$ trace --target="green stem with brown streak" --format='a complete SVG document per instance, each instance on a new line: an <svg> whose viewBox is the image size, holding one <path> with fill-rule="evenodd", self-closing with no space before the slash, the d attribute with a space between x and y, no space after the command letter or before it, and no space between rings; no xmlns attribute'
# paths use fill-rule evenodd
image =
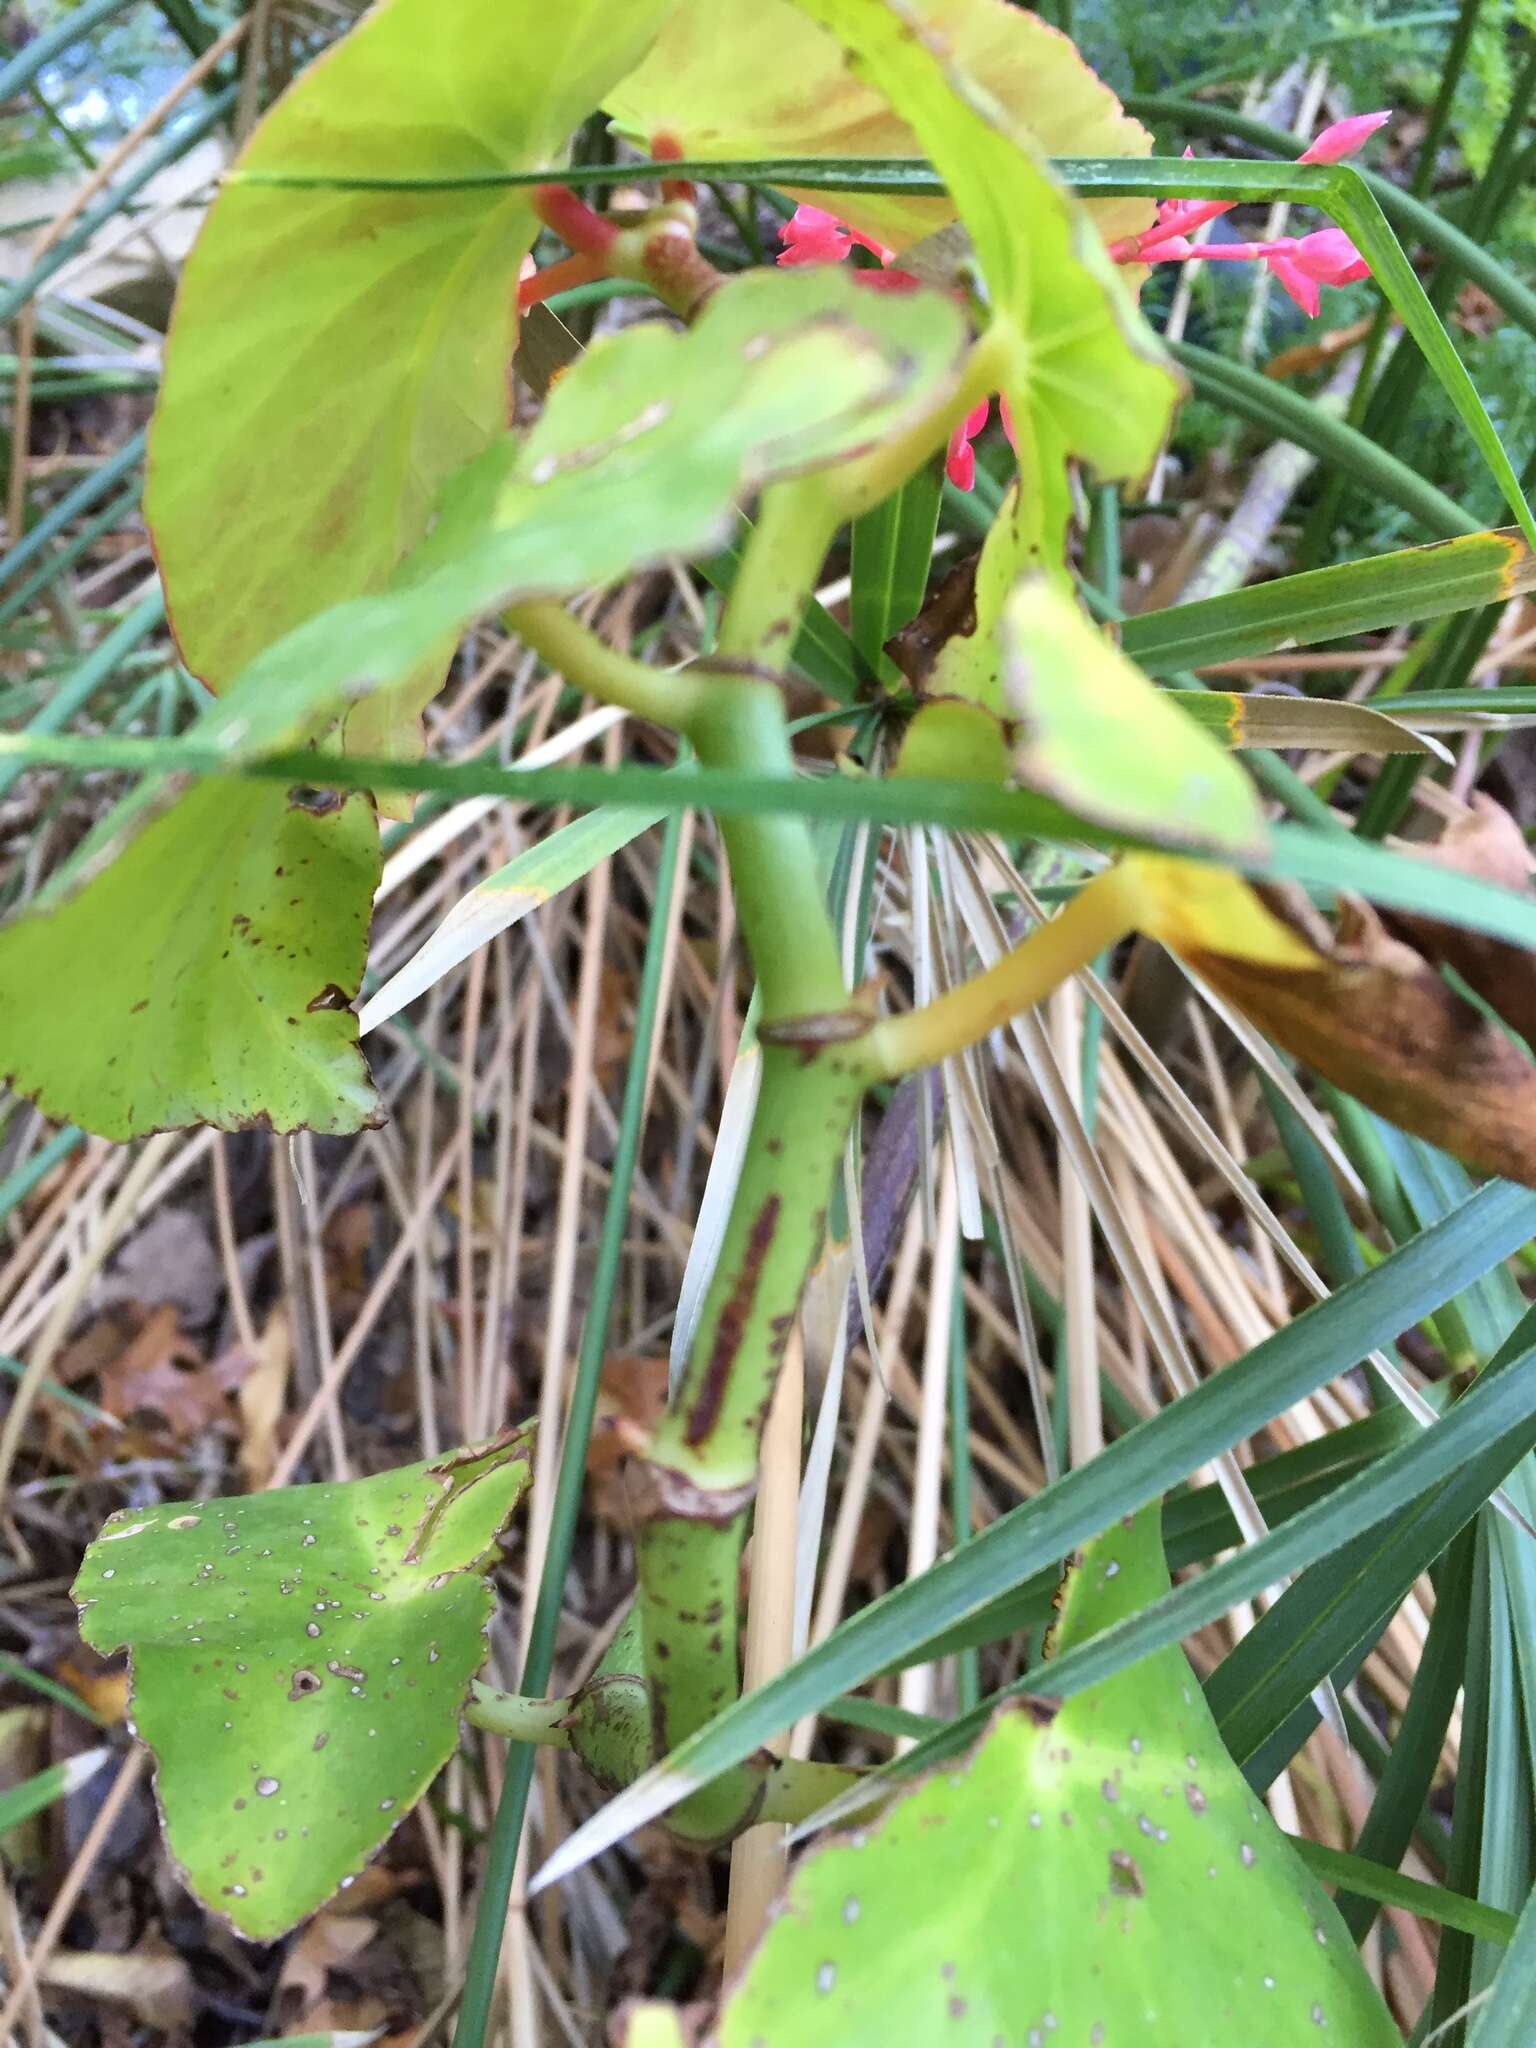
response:
<svg viewBox="0 0 1536 2048"><path fill-rule="evenodd" d="M721 820L743 934L758 977L762 1006L762 1081L738 1185L684 1376L648 1450L645 1513L639 1544L640 1599L656 1749L662 1754L738 1696L738 1563L755 1489L761 1428L809 1268L821 1249L826 1207L848 1129L868 1078L858 1046L870 1019L849 998L810 829L800 817L767 815ZM722 625L714 688L687 731L703 765L794 774L781 691L759 673L785 660L840 515L823 478L775 485L765 496ZM756 1816L765 1797L765 1770L747 1770L702 1789L671 1816L680 1831L706 1840L732 1835Z"/></svg>

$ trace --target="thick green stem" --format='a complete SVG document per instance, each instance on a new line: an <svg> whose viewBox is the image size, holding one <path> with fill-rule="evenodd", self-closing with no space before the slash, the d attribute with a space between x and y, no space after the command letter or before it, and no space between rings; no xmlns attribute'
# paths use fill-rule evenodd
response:
<svg viewBox="0 0 1536 2048"><path fill-rule="evenodd" d="M760 984L765 1022L843 1008L848 1000L810 827L804 818L789 812L720 818L719 827L727 849L738 918ZM711 701L687 730L703 767L756 774L795 773L781 694L773 684L741 676L715 675Z"/></svg>
<svg viewBox="0 0 1536 2048"><path fill-rule="evenodd" d="M717 651L720 656L773 669L788 659L806 606L842 517L837 500L822 475L779 482L763 490L721 625Z"/></svg>
<svg viewBox="0 0 1536 2048"><path fill-rule="evenodd" d="M530 600L508 607L505 621L548 666L611 705L679 731L701 706L701 680L696 671L669 671L652 668L611 647L558 603L549 600Z"/></svg>
<svg viewBox="0 0 1536 2048"><path fill-rule="evenodd" d="M820 1249L831 1184L867 1077L856 1047L868 1019L850 1003L811 832L800 818L763 816L722 821L741 925L760 983L764 1035L762 1083L738 1186L684 1377L650 1447L639 1549L640 1605L654 1744L665 1752L738 1695L738 1564L756 1479L762 1424L809 1267ZM767 490L725 614L707 701L687 733L706 767L795 772L780 690L762 675L786 659L839 517L821 478L807 478ZM703 1789L672 1815L680 1830L701 1839L723 1839L754 1819L766 1795L766 1762Z"/></svg>
<svg viewBox="0 0 1536 2048"><path fill-rule="evenodd" d="M632 1664L642 1651L650 1752L666 1753L739 1694L738 1562L755 1492L760 1434L807 1274L823 1243L826 1209L850 1125L875 1068L868 1046L872 1015L849 995L810 828L796 815L752 815L721 820L742 931L761 986L763 1079L737 1190L683 1379L651 1442L639 1485L637 1638L619 1653ZM647 670L610 650L556 606L519 606L513 621L550 662L609 700L683 730L705 768L794 775L780 678L837 526L905 481L995 377L986 347L980 347L946 410L842 471L781 482L764 491L714 650L682 678ZM695 1793L669 1816L674 1829L701 1841L726 1839L759 1817L802 1817L834 1789L821 1766L789 1766L764 1754ZM605 1731L598 1774L624 1778L641 1690L633 1672L607 1674L605 1707L623 1710L623 1731ZM575 1715L572 1743L580 1755L592 1746Z"/></svg>
<svg viewBox="0 0 1536 2048"><path fill-rule="evenodd" d="M683 1381L650 1446L639 1551L639 1572L654 1738L658 1751L667 1751L737 1696L739 1688L737 1625L739 1555L755 1490L759 1436L808 1270L821 1249L828 1196L867 1074L853 1046L823 1045L811 1052L771 1043L764 1046L761 1090L735 1199ZM732 1775L703 1790L671 1816L682 1832L720 1839L753 1819L762 1779Z"/></svg>

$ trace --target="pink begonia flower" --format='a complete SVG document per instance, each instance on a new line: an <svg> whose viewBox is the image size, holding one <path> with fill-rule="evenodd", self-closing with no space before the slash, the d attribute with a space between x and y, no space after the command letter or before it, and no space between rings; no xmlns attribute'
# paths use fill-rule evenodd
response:
<svg viewBox="0 0 1536 2048"><path fill-rule="evenodd" d="M969 491L974 487L976 465L975 452L972 444L987 425L991 401L983 400L957 425L950 439L946 459L946 475L958 489Z"/></svg>
<svg viewBox="0 0 1536 2048"><path fill-rule="evenodd" d="M1194 244L1189 238L1197 228L1231 211L1238 201L1171 200L1160 203L1154 224L1137 236L1123 238L1110 246L1110 256L1121 265L1191 259L1261 261L1300 308L1311 318L1319 312L1321 286L1352 282L1370 275L1368 264L1342 229L1329 228L1301 237L1281 237L1268 242ZM916 289L919 280L893 264L893 252L855 230L824 209L802 203L781 231L780 266L844 262L856 244L878 257L881 268L859 270L859 281L872 289ZM1382 111L1348 117L1325 128L1297 161L1307 164L1333 164L1357 150L1391 116ZM959 489L973 489L976 464L973 444L987 423L990 402L982 401L953 431L946 455L946 474ZM1005 432L1013 443L1013 426L1005 399L999 405Z"/></svg>
<svg viewBox="0 0 1536 2048"><path fill-rule="evenodd" d="M1301 164L1332 164L1355 152L1378 129L1390 119L1390 109L1347 117L1324 129L1298 159Z"/></svg>
<svg viewBox="0 0 1536 2048"><path fill-rule="evenodd" d="M856 244L878 257L880 269L860 268L854 274L861 285L875 290L905 291L919 288L919 279L893 264L894 252L849 227L829 211L802 203L780 231L782 248L776 262L781 266L843 262ZM971 444L986 424L989 406L984 400L956 427L947 451L946 472L959 488L969 490L974 486L975 456Z"/></svg>
<svg viewBox="0 0 1536 2048"><path fill-rule="evenodd" d="M833 214L815 206L801 204L780 232L782 251L777 260L780 266L842 262L856 244L875 254L883 265L889 264L893 252L850 228Z"/></svg>
<svg viewBox="0 0 1536 2048"><path fill-rule="evenodd" d="M1310 317L1316 317L1320 307L1320 285L1336 286L1370 277L1370 266L1343 230L1333 227L1298 238L1284 238L1258 247L1256 253L1297 305Z"/></svg>
<svg viewBox="0 0 1536 2048"><path fill-rule="evenodd" d="M1166 260L1150 252L1165 242L1188 236L1205 223L1231 210L1238 202L1169 200L1160 203L1154 225L1137 236L1123 238L1110 246L1110 254L1117 263ZM1193 150L1187 146L1183 154L1185 161L1193 158Z"/></svg>
<svg viewBox="0 0 1536 2048"><path fill-rule="evenodd" d="M1267 242L1243 242L1195 244L1176 236L1158 244L1155 260L1222 260L1263 262L1294 301L1311 318L1320 310L1319 286L1339 285L1370 276L1369 266L1343 230L1331 228L1300 237L1283 237Z"/></svg>
<svg viewBox="0 0 1536 2048"><path fill-rule="evenodd" d="M1262 260L1298 306L1314 318L1319 309L1319 285L1351 282L1370 275L1368 265L1342 230L1330 229L1302 238L1283 237L1269 243L1193 244L1188 239L1198 227L1230 211L1237 202L1207 201L1169 201L1161 203L1153 226L1138 236L1124 238L1111 246L1110 255L1119 263L1152 263L1198 257L1204 260ZM1386 111L1348 117L1325 128L1297 161L1306 164L1335 163L1356 150L1391 117Z"/></svg>

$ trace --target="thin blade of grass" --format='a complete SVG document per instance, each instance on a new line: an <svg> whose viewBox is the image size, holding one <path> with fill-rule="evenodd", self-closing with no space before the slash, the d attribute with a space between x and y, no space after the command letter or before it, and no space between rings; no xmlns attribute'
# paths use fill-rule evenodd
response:
<svg viewBox="0 0 1536 2048"><path fill-rule="evenodd" d="M587 1455L616 1294L638 1152L651 1045L658 1023L658 999L667 945L668 913L676 876L681 826L675 815L664 830L652 916L636 1001L634 1036L627 1070L609 1190L567 1417L545 1561L521 1681L522 1691L539 1695L547 1687L554 1661L563 1596L586 1479ZM456 2048L483 2048L495 1988L497 1968L535 1758L533 1746L512 1745L502 1792L489 1835L454 2042Z"/></svg>
<svg viewBox="0 0 1536 2048"><path fill-rule="evenodd" d="M421 995L484 944L569 887L658 822L661 813L595 810L535 842L459 899L412 958L370 996L359 1014L359 1036L367 1034Z"/></svg>
<svg viewBox="0 0 1536 2048"><path fill-rule="evenodd" d="M1435 1576L1436 1602L1408 1701L1365 1822L1355 1841L1358 1855L1395 1869L1407 1852L1440 1766L1445 1739L1464 1674L1466 1653L1466 1614L1472 1588L1475 1531L1468 1527L1454 1539ZM1353 1938L1360 1943L1376 1920L1375 1895L1350 1887L1341 1890L1335 1902Z"/></svg>
<svg viewBox="0 0 1536 2048"><path fill-rule="evenodd" d="M1509 1947L1491 1987L1491 1996L1476 2018L1470 2037L1470 2048L1525 2048L1536 2036L1536 1889L1527 1898Z"/></svg>
<svg viewBox="0 0 1536 2048"><path fill-rule="evenodd" d="M1299 1837L1291 1837L1292 1847L1323 1883L1346 1887L1381 1904L1397 1907L1452 1928L1503 1944L1513 1941L1517 1924L1514 1916L1443 1887L1406 1877L1357 1853L1348 1853Z"/></svg>
<svg viewBox="0 0 1536 2048"><path fill-rule="evenodd" d="M1412 466L1387 451L1346 422L1275 379L1183 339L1168 342L1169 351L1190 376L1196 395L1254 426L1300 446L1389 503L1396 504L1436 536L1476 532L1480 522Z"/></svg>
<svg viewBox="0 0 1536 2048"><path fill-rule="evenodd" d="M100 1745L43 1769L27 1779L0 1792L0 1838L13 1828L89 1783L113 1754L110 1745Z"/></svg>
<svg viewBox="0 0 1536 2048"><path fill-rule="evenodd" d="M1486 1474L1508 1472L1536 1441L1536 1345L1527 1345L1505 1365L1485 1373L1470 1393L1435 1426L1379 1460L1357 1480L1123 1622L1116 1624L953 1721L899 1761L902 1774L953 1753L976 1735L1001 1699L1047 1687L1053 1698L1076 1694L1205 1625L1293 1571L1303 1574L1264 1618L1278 1613L1287 1598L1296 1606L1317 1590L1309 1566L1355 1544L1361 1532L1390 1525L1383 1547L1396 1570L1398 1561L1390 1546L1404 1526L1404 1509L1449 1468L1460 1482L1461 1527L1491 1491ZM1246 1765L1259 1745L1215 1682L1238 1655L1234 1651L1206 1689L1225 1741L1235 1760ZM1308 1703L1318 1679L1291 1674L1286 1683L1286 1709L1268 1708L1271 1723L1313 1722L1315 1711ZM819 1823L865 1802L875 1780L868 1780L817 1819ZM1344 1656L1312 1659L1314 1673L1350 1675ZM1257 1628L1237 1646L1240 1652L1259 1635ZM1271 1628L1268 1650L1282 1631ZM1251 1691L1236 1703L1246 1707Z"/></svg>

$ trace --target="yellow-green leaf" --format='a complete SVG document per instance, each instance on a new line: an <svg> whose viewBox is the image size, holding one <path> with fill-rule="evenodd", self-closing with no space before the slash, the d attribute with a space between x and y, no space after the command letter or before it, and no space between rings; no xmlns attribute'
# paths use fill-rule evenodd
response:
<svg viewBox="0 0 1536 2048"><path fill-rule="evenodd" d="M349 1006L361 980L380 850L374 812L366 797L319 797L314 806L279 783L210 779L142 826L105 870L59 901L28 911L0 931L0 1075L52 1117L118 1140L202 1120L228 1130L252 1124L341 1134L378 1120L381 1110L357 1044L357 1021Z"/></svg>
<svg viewBox="0 0 1536 2048"><path fill-rule="evenodd" d="M1009 781L1011 765L1009 743L1005 725L992 711L960 699L940 699L923 705L907 727L893 772L896 776L967 779L998 786Z"/></svg>
<svg viewBox="0 0 1536 2048"><path fill-rule="evenodd" d="M215 691L280 635L329 605L381 588L426 524L438 484L506 424L518 266L537 232L530 188L410 189L411 178L445 179L558 162L573 127L638 59L667 10L666 0L569 0L557 8L529 9L487 0L380 0L345 38L308 68L257 129L211 211L183 274L151 440L146 505L185 662ZM366 706L370 743L403 742L416 710L442 679L438 660L429 660L386 719ZM245 173L391 179L399 189L325 191L246 181Z"/></svg>
<svg viewBox="0 0 1536 2048"><path fill-rule="evenodd" d="M1010 407L1022 478L989 536L972 632L953 641L933 674L935 691L985 697L997 661L996 635L1001 599L1025 571L1041 570L1065 580L1065 538L1070 512L1067 463L1079 459L1105 479L1135 478L1151 467L1182 386L1077 201L1054 181L1027 132L982 80L968 73L942 31L913 0L796 0L845 45L854 74L874 86L902 115L943 178L971 244L990 312L985 345L994 352L998 384Z"/></svg>
<svg viewBox="0 0 1536 2048"><path fill-rule="evenodd" d="M691 159L815 156L877 158L920 157L924 152L911 124L880 90L849 76L837 38L788 0L680 0L642 65L609 94L606 104L621 132L644 149L659 132L673 135ZM1145 156L1152 138L1084 62L1069 39L1037 16L1002 0L927 0L919 11L926 28L943 38L957 63L984 84L1045 155ZM955 219L955 207L942 199L819 191L802 193L889 247L899 249ZM1151 201L1116 197L1089 206L1105 240L1139 232L1153 219Z"/></svg>
<svg viewBox="0 0 1536 2048"><path fill-rule="evenodd" d="M1001 618L1004 697L1022 732L1013 761L1019 779L1085 817L1150 839L1249 853L1265 843L1263 816L1255 786L1221 743L1160 692L1054 584L1038 575L1021 582L1006 601Z"/></svg>
<svg viewBox="0 0 1536 2048"><path fill-rule="evenodd" d="M309 701L317 713L338 695L392 684L479 614L529 596L567 595L672 555L696 557L724 545L743 497L768 481L835 463L932 414L956 386L966 343L960 309L939 293L876 294L860 289L850 271L829 268L751 271L720 287L692 328L643 323L596 343L559 381L527 437L502 436L444 486L433 531L410 554L388 592L339 607L293 631L247 667L238 686L243 699Z"/></svg>

